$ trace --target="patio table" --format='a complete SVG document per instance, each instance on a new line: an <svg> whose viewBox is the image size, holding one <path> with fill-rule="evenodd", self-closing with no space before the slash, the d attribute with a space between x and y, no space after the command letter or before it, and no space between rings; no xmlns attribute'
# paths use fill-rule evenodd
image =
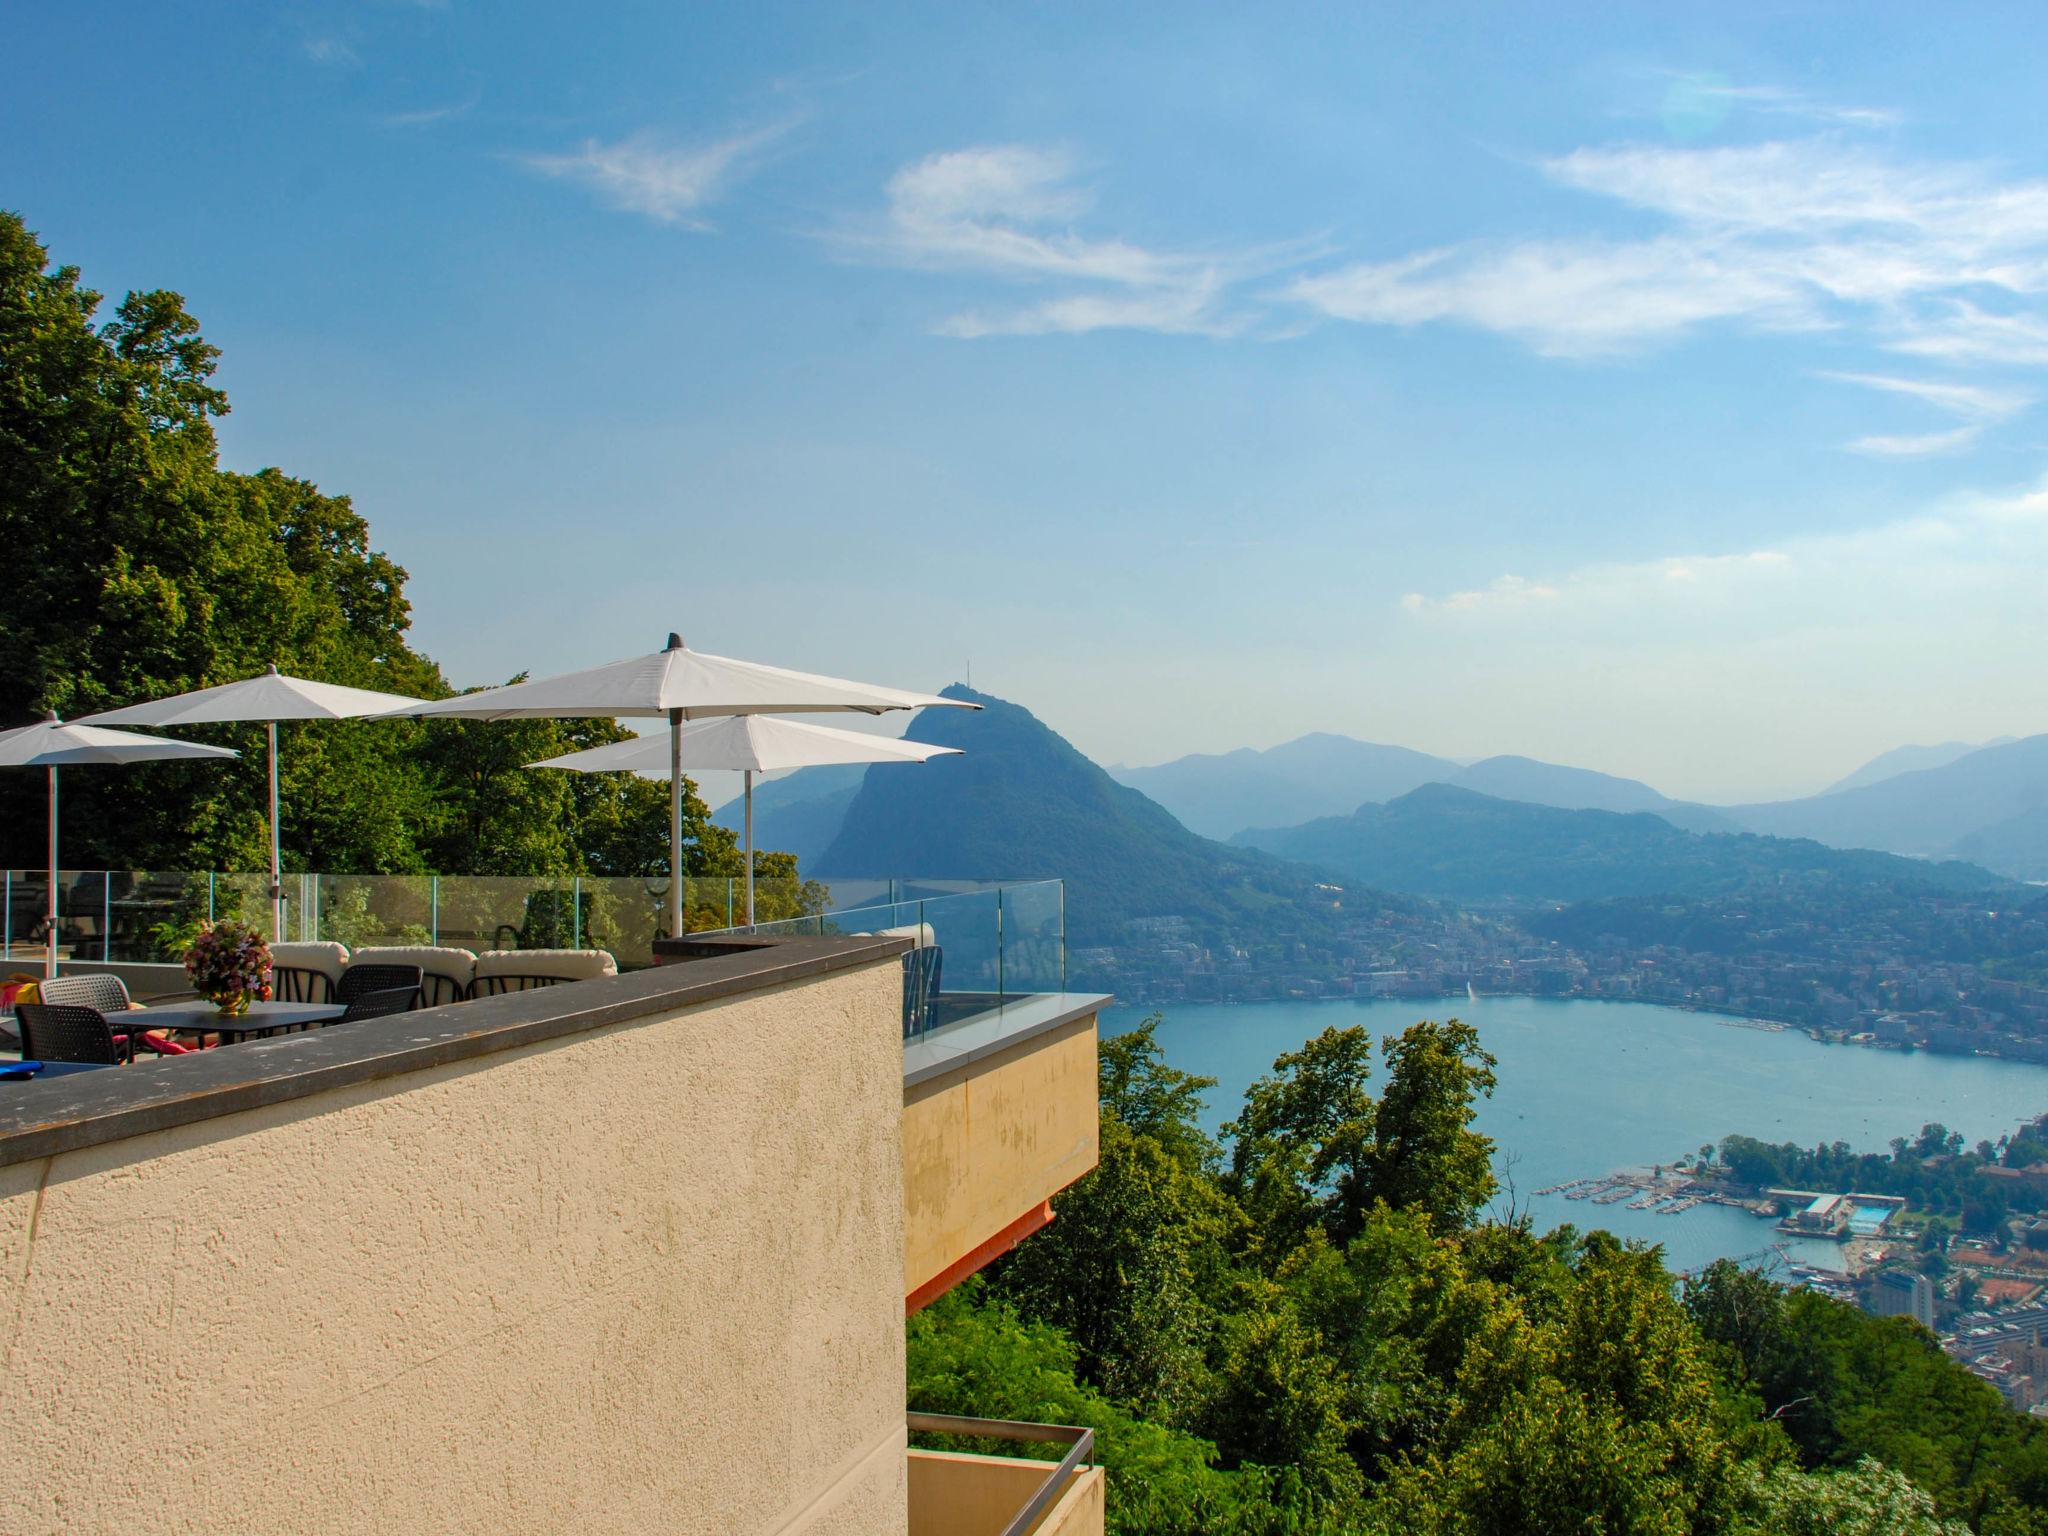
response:
<svg viewBox="0 0 2048 1536"><path fill-rule="evenodd" d="M139 1023L143 1029L215 1033L226 1043L297 1029L308 1029L339 1018L346 1010L343 1005L282 1002L256 1002L241 1016L224 1019L213 1004L200 999L187 1002L157 1005L141 1010L138 1015L116 1016Z"/></svg>

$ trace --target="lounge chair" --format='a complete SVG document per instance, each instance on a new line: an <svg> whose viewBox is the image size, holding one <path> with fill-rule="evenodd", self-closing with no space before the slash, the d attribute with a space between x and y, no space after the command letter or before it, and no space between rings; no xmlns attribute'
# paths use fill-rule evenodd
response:
<svg viewBox="0 0 2048 1536"><path fill-rule="evenodd" d="M489 951L477 956L472 996L482 997L616 975L618 963L610 953L599 950L536 949L532 950Z"/></svg>
<svg viewBox="0 0 2048 1536"><path fill-rule="evenodd" d="M271 944L273 998L278 1001L318 1004L336 1001L336 988L351 959L348 947L336 942L284 942Z"/></svg>

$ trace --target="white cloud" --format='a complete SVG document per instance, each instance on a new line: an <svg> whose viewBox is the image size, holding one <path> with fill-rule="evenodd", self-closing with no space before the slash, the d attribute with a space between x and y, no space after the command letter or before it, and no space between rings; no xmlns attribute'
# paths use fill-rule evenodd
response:
<svg viewBox="0 0 2048 1536"><path fill-rule="evenodd" d="M1891 110L1834 104L1788 88L1766 85L1736 85L1721 81L1694 77L1683 81L1677 89L1700 101L1742 108L1769 115L1800 118L1832 125L1869 129L1894 127L1903 120L1900 114Z"/></svg>
<svg viewBox="0 0 2048 1536"><path fill-rule="evenodd" d="M358 67L361 61L355 50L346 42L339 38L331 36L307 37L302 46L306 57L315 63L331 67L346 68Z"/></svg>
<svg viewBox="0 0 2048 1536"><path fill-rule="evenodd" d="M1892 457L1925 457L1955 452L1974 444L1981 435L1982 426L1971 425L1949 430L1922 434L1870 434L1855 439L1846 445L1851 451L1869 455Z"/></svg>
<svg viewBox="0 0 2048 1536"><path fill-rule="evenodd" d="M1830 136L1705 149L1641 144L1585 147L1537 163L1547 180L1662 225L1646 233L1478 242L1350 265L1297 278L1285 296L1329 317L1377 325L1461 324L1513 337L1542 354L1586 358L1640 351L1716 323L1766 331L1829 330L1950 367L2048 365L2048 180L2013 178L1974 164L1905 160ZM1899 454L1957 451L2032 403L2026 392L1949 380L1909 380L1867 373L1834 375L1851 383L1910 396L1970 424L1942 432L1869 435L1850 445L1861 452ZM1805 98L1761 88L1714 88L1775 112L1822 116Z"/></svg>
<svg viewBox="0 0 2048 1536"><path fill-rule="evenodd" d="M1241 282L1306 258L1306 249L1279 247L1248 250L1166 250L1078 232L1072 226L1093 211L1096 195L1079 180L1079 167L1068 152L1038 145L983 145L931 155L901 168L887 183L883 216L877 225L837 232L839 243L856 254L918 269L981 274L1017 283L1062 285L1057 297L1021 307L967 310L938 323L939 333L959 337L1085 332L1116 328L1180 334L1232 335L1249 325L1248 313L1233 303L1233 291Z"/></svg>
<svg viewBox="0 0 2048 1536"><path fill-rule="evenodd" d="M675 144L645 132L608 144L592 138L572 153L526 156L522 163L537 173L586 185L608 206L644 215L661 223L706 229L697 211L714 201L759 160L764 150L788 130L785 124L694 145Z"/></svg>

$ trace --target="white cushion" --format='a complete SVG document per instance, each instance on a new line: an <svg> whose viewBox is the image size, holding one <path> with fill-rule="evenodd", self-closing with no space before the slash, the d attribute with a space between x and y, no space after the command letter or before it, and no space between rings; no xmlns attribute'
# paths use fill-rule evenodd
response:
<svg viewBox="0 0 2048 1536"><path fill-rule="evenodd" d="M617 975L617 962L611 954L602 950L530 949L509 951L497 950L484 952L476 957L475 974L479 981L495 977L545 977L563 981L577 981Z"/></svg>
<svg viewBox="0 0 2048 1536"><path fill-rule="evenodd" d="M878 930L874 936L911 938L914 942L914 947L920 950L935 946L935 936L931 925L927 923L914 923L905 925Z"/></svg>
<svg viewBox="0 0 2048 1536"><path fill-rule="evenodd" d="M350 961L350 951L339 942L282 942L269 945L273 966L324 974L329 981L337 983Z"/></svg>
<svg viewBox="0 0 2048 1536"><path fill-rule="evenodd" d="M441 977L446 979L461 993L466 991L476 973L477 957L474 952L457 947L413 946L371 946L354 950L350 956L350 965L409 965L419 967L424 977Z"/></svg>

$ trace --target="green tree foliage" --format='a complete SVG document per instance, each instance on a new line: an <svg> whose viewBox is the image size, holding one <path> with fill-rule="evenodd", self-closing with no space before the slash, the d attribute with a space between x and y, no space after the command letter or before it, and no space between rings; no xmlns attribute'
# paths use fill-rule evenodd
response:
<svg viewBox="0 0 2048 1536"><path fill-rule="evenodd" d="M213 423L230 408L213 375L219 355L174 292L131 293L101 322L101 296L83 285L76 267L55 267L18 215L0 212L0 542L8 551L8 579L0 585L0 729L57 711L67 718L251 676L267 667L336 683L435 698L452 692L435 664L410 648L406 572L373 545L368 524L349 501L275 468L242 475L219 467ZM625 736L612 721L378 722L281 725L282 842L287 868L364 873L665 875L667 860L667 787L630 776L531 773L524 763ZM66 776L63 838L72 867L257 870L268 861L263 729L245 726L196 729L189 734L243 751L241 765L161 764ZM0 859L16 867L40 864L43 814L34 775L0 774ZM684 809L692 875L741 875L741 854L691 790ZM792 858L764 852L758 870L771 886L763 915L783 916L802 906Z"/></svg>
<svg viewBox="0 0 2048 1536"><path fill-rule="evenodd" d="M1677 1283L1657 1250L1563 1227L1540 1237L1521 1222L1479 1219L1492 1190L1488 1144L1471 1129L1473 1108L1494 1086L1494 1064L1469 1026L1425 1022L1376 1043L1362 1029L1330 1029L1279 1058L1226 1127L1227 1156L1201 1127L1211 1083L1170 1067L1157 1017L1101 1049L1102 1153L1099 1168L1055 1199L1056 1220L976 1283L911 1322L912 1398L922 1406L1108 1426L1111 1524L1116 1532L1605 1533L1760 1536L1826 1531L1912 1536L2048 1534L2048 1447L2039 1426L1944 1356L1926 1332L1721 1263ZM1932 1126L1902 1154L1929 1162L1958 1156L1952 1134Z"/></svg>

